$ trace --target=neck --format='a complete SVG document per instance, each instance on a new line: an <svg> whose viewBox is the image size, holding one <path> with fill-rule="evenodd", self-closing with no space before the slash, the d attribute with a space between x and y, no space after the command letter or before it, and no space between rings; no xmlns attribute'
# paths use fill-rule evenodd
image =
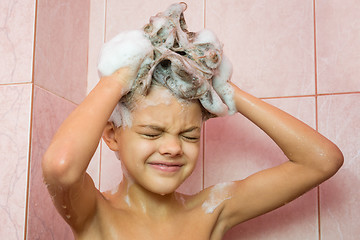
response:
<svg viewBox="0 0 360 240"><path fill-rule="evenodd" d="M183 205L181 194L174 192L164 195L159 194L151 192L139 185L131 179L124 176L122 181L119 186L118 192L116 193L118 201L122 201L126 207L133 211L146 215L152 218L162 218L167 217L172 215L180 209Z"/></svg>

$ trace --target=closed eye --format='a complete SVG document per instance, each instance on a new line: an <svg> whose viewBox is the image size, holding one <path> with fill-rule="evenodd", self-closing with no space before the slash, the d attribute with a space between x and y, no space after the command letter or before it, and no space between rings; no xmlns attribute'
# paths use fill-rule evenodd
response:
<svg viewBox="0 0 360 240"><path fill-rule="evenodd" d="M151 139L155 139L159 137L160 137L161 134L140 134L146 138Z"/></svg>
<svg viewBox="0 0 360 240"><path fill-rule="evenodd" d="M199 141L200 137L185 136L183 135L182 137L186 140L193 142L195 142Z"/></svg>

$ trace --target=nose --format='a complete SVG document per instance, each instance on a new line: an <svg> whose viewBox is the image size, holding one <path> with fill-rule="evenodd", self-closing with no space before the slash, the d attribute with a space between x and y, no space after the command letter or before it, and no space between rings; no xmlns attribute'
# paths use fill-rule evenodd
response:
<svg viewBox="0 0 360 240"><path fill-rule="evenodd" d="M159 147L159 151L161 155L165 155L170 157L174 157L181 156L183 153L181 140L176 136L166 136L168 137L164 138Z"/></svg>

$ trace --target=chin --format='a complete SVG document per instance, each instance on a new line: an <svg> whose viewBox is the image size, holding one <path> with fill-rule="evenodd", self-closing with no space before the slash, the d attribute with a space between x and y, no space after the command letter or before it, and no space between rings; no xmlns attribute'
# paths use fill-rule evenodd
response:
<svg viewBox="0 0 360 240"><path fill-rule="evenodd" d="M176 183L178 184L171 183L164 181L160 182L162 183L154 183L147 187L148 190L154 193L161 195L165 195L170 194L175 192L178 187L183 183Z"/></svg>

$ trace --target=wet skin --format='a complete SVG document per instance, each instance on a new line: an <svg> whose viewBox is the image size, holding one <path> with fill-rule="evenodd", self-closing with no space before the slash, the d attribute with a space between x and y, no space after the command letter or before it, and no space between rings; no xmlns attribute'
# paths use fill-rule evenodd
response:
<svg viewBox="0 0 360 240"><path fill-rule="evenodd" d="M176 189L189 175L194 169L199 151L199 140L201 124L201 112L198 103L184 104L172 98L157 103L156 96L162 96L161 89L154 89L133 112L132 126L117 128L107 121L125 89L130 79L134 79L132 69L121 69L109 77L104 77L86 98L64 122L54 137L43 158L42 165L44 179L55 206L60 214L71 227L76 239L200 239L220 240L227 230L238 224L277 208L295 199L329 178L336 173L343 163L343 156L337 146L310 127L288 114L270 105L232 85L234 89L234 98L237 111L247 118L269 135L289 159L278 166L258 172L240 181L236 181L222 192L220 186L207 188L195 195L189 196L175 193ZM116 193L100 193L95 187L91 178L86 172L87 166L96 150L101 136L109 147L118 154L123 162L124 177Z"/></svg>
<svg viewBox="0 0 360 240"><path fill-rule="evenodd" d="M131 115L132 117L131 126L116 127L109 123L105 129L103 138L110 148L117 153L121 160L124 174L123 180L116 192L98 193L97 198L97 212L96 217L97 221L93 221L87 228L86 234L78 234L78 239L191 239L195 234L200 239L217 239L210 235L216 221L216 215L206 214L202 206L205 199L205 192L194 196L187 196L174 192L192 172L195 168L199 152L202 121L202 113L198 102L179 102L167 89L160 87L153 87L147 96L137 101L137 106ZM199 231L199 221L202 226Z"/></svg>

